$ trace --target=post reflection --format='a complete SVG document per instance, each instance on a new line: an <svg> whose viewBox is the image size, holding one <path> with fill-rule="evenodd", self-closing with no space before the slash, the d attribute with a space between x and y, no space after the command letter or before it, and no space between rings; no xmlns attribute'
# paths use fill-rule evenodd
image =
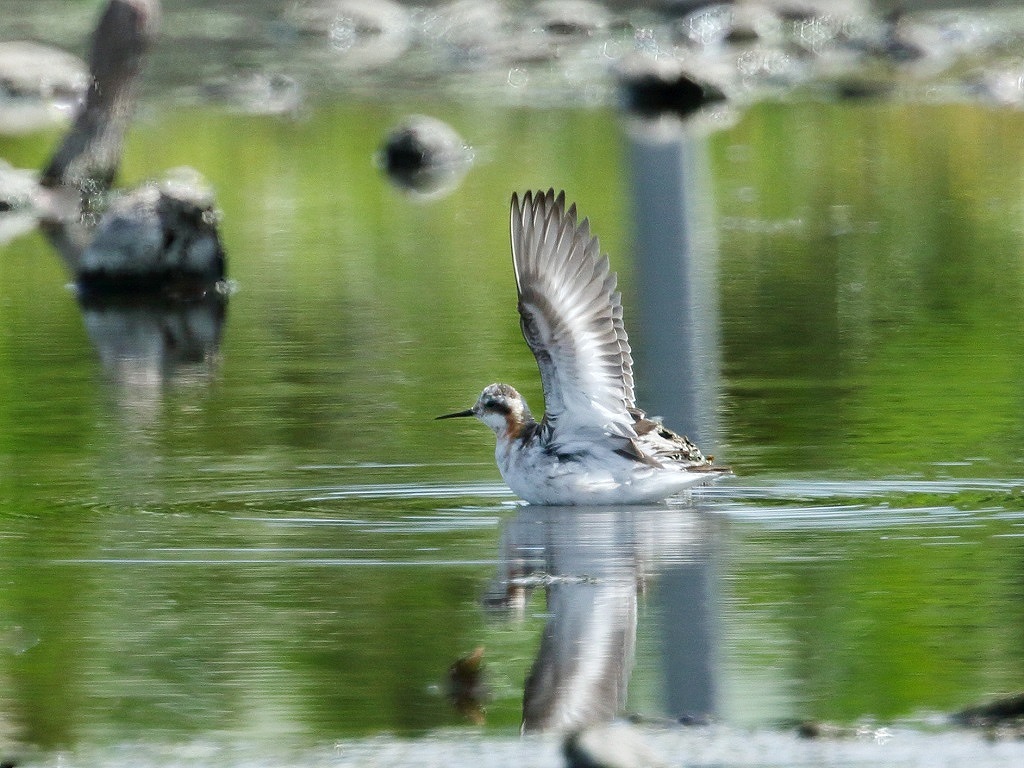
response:
<svg viewBox="0 0 1024 768"><path fill-rule="evenodd" d="M666 662L679 667L665 672L672 688L665 699L672 710L705 717L713 714L714 660L714 630L712 593L705 588L713 581L710 556L711 521L691 507L576 507L572 509L524 506L502 531L499 571L486 596L489 605L522 611L533 588L545 588L547 617L536 658L525 682L522 725L523 732L549 731L564 732L610 721L626 709L629 682L635 665L639 601L649 582L677 569L697 586L670 581L670 589L658 588L654 593L661 604L652 613L662 624Z"/></svg>
<svg viewBox="0 0 1024 768"><path fill-rule="evenodd" d="M713 222L714 212L707 128L696 122L666 118L651 121L629 120L626 125L635 242L634 255L641 341L634 350L640 401L646 403L650 414L659 416L710 452L716 453L721 439L717 411L719 386L720 342L717 273L718 250Z"/></svg>
<svg viewBox="0 0 1024 768"><path fill-rule="evenodd" d="M715 236L713 188L709 152L709 126L698 113L688 118L663 117L652 120L629 118L624 122L628 152L634 232L634 258L642 340L635 353L638 384L651 412L678 426L692 439L715 454L722 443L717 409L720 388L721 348L718 296L718 244ZM663 570L653 599L661 611L666 711L674 717L701 720L718 714L720 706L715 657L717 586L713 546L694 548L688 561L677 561Z"/></svg>

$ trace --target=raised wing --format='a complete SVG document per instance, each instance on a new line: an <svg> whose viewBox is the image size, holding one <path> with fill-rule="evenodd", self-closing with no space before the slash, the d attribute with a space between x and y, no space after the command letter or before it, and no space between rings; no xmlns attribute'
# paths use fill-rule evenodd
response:
<svg viewBox="0 0 1024 768"><path fill-rule="evenodd" d="M616 290L617 276L609 270L608 256L601 256L599 240L591 234L587 218L578 224L575 204L565 210L565 192L527 192L521 201L514 193L511 204L511 241L523 335L538 361L545 399L544 427L557 450L572 451L574 443L587 443L601 435L612 435L631 440L637 437L633 425L634 392L630 349L622 319L621 295Z"/></svg>

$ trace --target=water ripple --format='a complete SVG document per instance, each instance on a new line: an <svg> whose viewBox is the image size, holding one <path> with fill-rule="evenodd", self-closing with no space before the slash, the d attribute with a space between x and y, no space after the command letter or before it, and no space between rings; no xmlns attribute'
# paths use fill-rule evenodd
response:
<svg viewBox="0 0 1024 768"><path fill-rule="evenodd" d="M791 528L883 529L911 526L940 526L945 529L979 528L994 520L1007 521L1024 520L1024 479L901 479L837 481L800 479L746 482L742 485L726 483L702 489L699 497L706 510L739 520L752 521L765 526Z"/></svg>
<svg viewBox="0 0 1024 768"><path fill-rule="evenodd" d="M873 480L855 479L842 481L805 479L789 480L767 480L761 483L754 481L741 484L723 483L702 488L699 492L702 497L711 498L718 497L762 499L783 498L787 499L804 498L808 499L831 498L860 498L896 494L919 494L952 495L970 492L989 492L1005 494L1024 492L1024 479L908 479Z"/></svg>

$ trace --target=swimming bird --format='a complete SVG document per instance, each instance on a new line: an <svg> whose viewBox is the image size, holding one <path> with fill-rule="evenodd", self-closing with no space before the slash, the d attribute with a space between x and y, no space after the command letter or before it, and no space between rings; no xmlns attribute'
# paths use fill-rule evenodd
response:
<svg viewBox="0 0 1024 768"><path fill-rule="evenodd" d="M509 384L497 383L487 386L471 409L436 417L440 419L476 416L496 434L496 461L505 483L522 499L538 505L614 505L656 502L725 470L714 465L691 440L668 429L636 407L631 352L623 322L623 312L616 278L586 218L579 222L575 203L566 209L565 193L551 190L511 196L511 244L522 332L539 365L546 411L540 422L534 419L523 397Z"/></svg>

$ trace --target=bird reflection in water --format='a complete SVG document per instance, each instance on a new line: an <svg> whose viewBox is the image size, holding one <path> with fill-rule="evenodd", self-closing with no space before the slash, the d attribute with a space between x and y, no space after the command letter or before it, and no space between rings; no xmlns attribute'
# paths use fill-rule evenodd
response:
<svg viewBox="0 0 1024 768"><path fill-rule="evenodd" d="M635 663L639 599L649 577L671 576L673 569L682 567L692 578L694 569L703 569L706 577L693 583L710 584L710 522L692 509L660 506L649 508L576 507L571 511L550 507L523 506L502 532L499 570L485 598L490 607L522 612L534 587L544 587L548 612L538 652L524 686L522 727L523 733L542 731L569 732L611 721L625 711L628 687ZM685 714L711 716L714 705L714 622L708 619L714 601L706 590L669 594L654 590L661 614L673 617L672 626L662 626L664 644L689 648L705 657L690 660L691 673L683 684L688 700L675 697L673 706L689 710ZM672 602L686 602L670 609Z"/></svg>

